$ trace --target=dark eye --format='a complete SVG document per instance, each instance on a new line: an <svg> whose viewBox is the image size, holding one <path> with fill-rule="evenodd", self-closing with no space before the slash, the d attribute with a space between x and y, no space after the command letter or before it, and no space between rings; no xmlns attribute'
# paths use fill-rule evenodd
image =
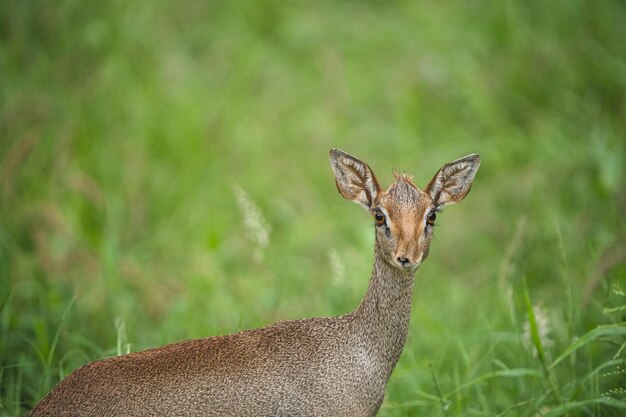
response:
<svg viewBox="0 0 626 417"><path fill-rule="evenodd" d="M377 210L374 215L376 224L377 226L381 226L385 224L385 217L381 211Z"/></svg>
<svg viewBox="0 0 626 417"><path fill-rule="evenodd" d="M434 210L430 212L427 217L427 224L433 227L436 219L436 213Z"/></svg>

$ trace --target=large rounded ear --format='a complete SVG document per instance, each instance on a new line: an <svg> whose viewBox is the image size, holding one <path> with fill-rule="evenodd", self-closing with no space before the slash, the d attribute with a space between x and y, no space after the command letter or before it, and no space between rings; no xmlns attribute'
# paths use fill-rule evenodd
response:
<svg viewBox="0 0 626 417"><path fill-rule="evenodd" d="M430 195L434 205L437 207L454 204L464 199L470 190L476 173L480 165L480 158L478 154L472 154L451 162L444 164L425 188L425 192Z"/></svg>
<svg viewBox="0 0 626 417"><path fill-rule="evenodd" d="M338 149L331 149L329 155L331 166L335 176L337 188L344 198L362 205L364 208L369 209L375 204L380 193L380 187L372 171L368 165L356 158Z"/></svg>

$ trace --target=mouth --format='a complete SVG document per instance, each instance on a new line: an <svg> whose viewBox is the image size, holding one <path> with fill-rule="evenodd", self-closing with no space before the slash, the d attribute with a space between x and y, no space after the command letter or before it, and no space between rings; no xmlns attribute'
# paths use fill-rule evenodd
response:
<svg viewBox="0 0 626 417"><path fill-rule="evenodd" d="M420 267L422 262L421 261L411 264L403 264L399 262L395 259L393 263L396 268L408 273L412 273L416 272L419 267Z"/></svg>

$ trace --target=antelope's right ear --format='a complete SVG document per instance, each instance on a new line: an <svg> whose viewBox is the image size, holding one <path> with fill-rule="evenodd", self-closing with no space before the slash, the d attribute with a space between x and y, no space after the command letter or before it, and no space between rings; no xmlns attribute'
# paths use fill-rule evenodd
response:
<svg viewBox="0 0 626 417"><path fill-rule="evenodd" d="M335 176L337 187L342 196L348 200L358 203L368 210L376 203L380 191L380 187L372 171L368 165L354 157L338 149L331 149L329 155L331 166Z"/></svg>

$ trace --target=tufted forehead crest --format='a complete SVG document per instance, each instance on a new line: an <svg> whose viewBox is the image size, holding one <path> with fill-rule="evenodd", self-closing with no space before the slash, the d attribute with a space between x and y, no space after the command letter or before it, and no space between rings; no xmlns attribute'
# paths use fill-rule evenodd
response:
<svg viewBox="0 0 626 417"><path fill-rule="evenodd" d="M400 204L407 205L415 205L419 199L421 194L424 194L412 182L412 177L405 174L398 174L394 173L396 180L387 190L385 193L387 197Z"/></svg>
<svg viewBox="0 0 626 417"><path fill-rule="evenodd" d="M393 174L397 181L398 180L404 180L412 183L414 176L405 172L399 172L395 170L394 169Z"/></svg>

